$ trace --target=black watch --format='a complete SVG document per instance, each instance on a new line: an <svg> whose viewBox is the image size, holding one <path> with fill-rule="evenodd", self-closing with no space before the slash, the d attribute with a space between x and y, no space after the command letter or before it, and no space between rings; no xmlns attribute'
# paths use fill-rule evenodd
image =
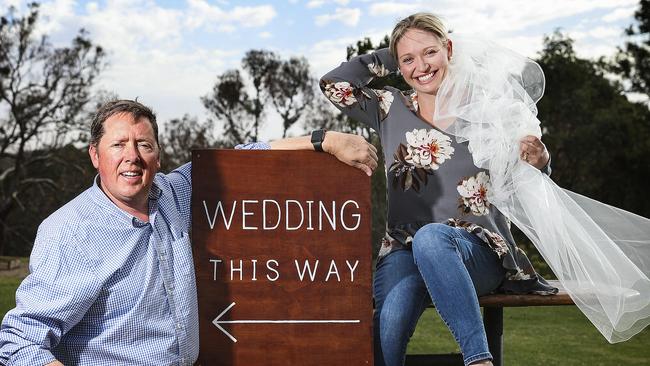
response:
<svg viewBox="0 0 650 366"><path fill-rule="evenodd" d="M322 145L323 142L325 137L326 130L324 129L320 129L312 131L311 136L311 142L313 145L315 151L322 152L324 151Z"/></svg>

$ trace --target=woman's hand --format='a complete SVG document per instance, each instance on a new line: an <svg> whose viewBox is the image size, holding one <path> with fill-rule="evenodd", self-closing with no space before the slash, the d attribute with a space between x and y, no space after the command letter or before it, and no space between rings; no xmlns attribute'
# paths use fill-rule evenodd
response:
<svg viewBox="0 0 650 366"><path fill-rule="evenodd" d="M373 145L369 143L362 137L358 135L343 133L332 131L327 131L322 145L324 151L333 155L339 160L349 165L362 170L370 177L373 171L377 168L378 164L377 149Z"/></svg>
<svg viewBox="0 0 650 366"><path fill-rule="evenodd" d="M542 169L548 162L550 157L548 152L545 146L540 139L534 136L529 135L520 140L520 158L538 169Z"/></svg>

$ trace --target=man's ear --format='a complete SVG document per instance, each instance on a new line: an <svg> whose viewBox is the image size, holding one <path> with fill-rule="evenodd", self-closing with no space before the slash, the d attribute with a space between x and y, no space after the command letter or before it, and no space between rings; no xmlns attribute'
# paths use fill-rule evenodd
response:
<svg viewBox="0 0 650 366"><path fill-rule="evenodd" d="M157 170L158 172L161 168L162 153L162 149L160 145L158 143L158 149L157 166Z"/></svg>
<svg viewBox="0 0 650 366"><path fill-rule="evenodd" d="M99 160L97 147L93 144L91 144L88 151L92 162L94 167L97 169L99 168Z"/></svg>

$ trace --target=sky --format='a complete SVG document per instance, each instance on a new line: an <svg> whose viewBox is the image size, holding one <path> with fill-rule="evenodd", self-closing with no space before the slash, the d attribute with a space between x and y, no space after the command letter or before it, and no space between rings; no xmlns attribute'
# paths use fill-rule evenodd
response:
<svg viewBox="0 0 650 366"><path fill-rule="evenodd" d="M118 0L96 1L54 0L41 2L41 21L38 28L38 34L48 34L53 44L66 47L81 27L90 32L90 38L108 52L107 66L100 76L97 87L114 93L123 98L136 98L156 110L160 123L187 114L203 119L208 117L199 99L209 93L218 75L229 69L238 68L245 52L251 49L265 49L275 51L283 57L304 56L310 63L314 77L319 77L345 60L346 47L365 37L370 37L375 44L391 31L397 21L417 11L429 11L441 16L449 28L458 34L474 34L489 38L533 59L541 49L544 36L559 28L575 40L575 49L580 57L593 58L612 55L624 41L623 30L634 21L633 16L639 0L464 0L410 1L322 0L240 1L216 0ZM278 119L270 116L261 134L261 139L277 139L281 133ZM28 1L14 0L0 0L2 14L11 5L24 12ZM293 134L301 134L301 130L293 129Z"/></svg>

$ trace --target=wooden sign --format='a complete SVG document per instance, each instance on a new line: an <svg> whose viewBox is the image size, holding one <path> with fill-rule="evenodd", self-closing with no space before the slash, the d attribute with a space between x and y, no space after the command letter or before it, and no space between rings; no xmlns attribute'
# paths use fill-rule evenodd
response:
<svg viewBox="0 0 650 366"><path fill-rule="evenodd" d="M192 235L198 293L200 332L200 365L255 365L372 365L372 333L370 180L362 171L345 165L328 154L304 151L194 150L192 162L193 197L192 202L193 228Z"/></svg>

